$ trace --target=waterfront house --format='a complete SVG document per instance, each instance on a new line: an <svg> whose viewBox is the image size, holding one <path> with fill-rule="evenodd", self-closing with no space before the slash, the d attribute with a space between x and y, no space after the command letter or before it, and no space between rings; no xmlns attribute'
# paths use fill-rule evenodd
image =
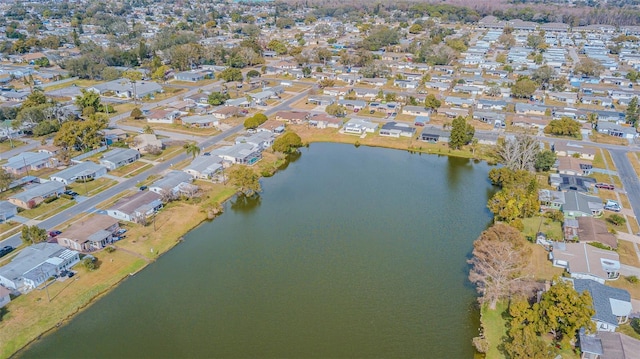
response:
<svg viewBox="0 0 640 359"><path fill-rule="evenodd" d="M553 242L552 250L549 254L549 258L552 262L554 266L563 268L569 273L572 278L593 280L603 284L607 280L613 280L619 277L620 264L618 252L597 248L589 244L585 243Z"/></svg>
<svg viewBox="0 0 640 359"><path fill-rule="evenodd" d="M182 194L190 197L197 192L198 188L197 186L191 184L193 178L191 175L182 171L174 170L169 172L159 179L149 185L149 190L160 195L165 199L168 197L172 198Z"/></svg>
<svg viewBox="0 0 640 359"><path fill-rule="evenodd" d="M0 268L0 285L11 290L25 293L41 285L49 278L73 267L79 260L79 252L65 248L56 243L41 242L27 247L23 249L7 264Z"/></svg>
<svg viewBox="0 0 640 359"><path fill-rule="evenodd" d="M70 249L81 252L89 252L102 249L114 241L120 228L118 220L107 215L98 214L91 217L75 222L56 237L58 244Z"/></svg>
<svg viewBox="0 0 640 359"><path fill-rule="evenodd" d="M356 118L352 118L346 122L340 130L340 133L352 134L361 135L367 133L372 133L376 131L378 127L378 124L365 119Z"/></svg>
<svg viewBox="0 0 640 359"><path fill-rule="evenodd" d="M100 164L104 166L109 170L114 170L118 168L134 162L140 158L140 154L137 150L131 149L115 148L105 154L100 160Z"/></svg>
<svg viewBox="0 0 640 359"><path fill-rule="evenodd" d="M287 123L294 124L303 124L309 119L310 113L303 111L278 111L275 115L275 120L280 121Z"/></svg>
<svg viewBox="0 0 640 359"><path fill-rule="evenodd" d="M30 209L37 206L47 198L52 197L56 197L63 193L65 189L65 185L56 181L50 181L43 183L39 183L26 186L24 191L13 195L8 198L8 201L13 204L24 209Z"/></svg>
<svg viewBox="0 0 640 359"><path fill-rule="evenodd" d="M215 155L220 157L226 162L233 164L239 164L252 165L261 159L261 148L251 143L240 143L229 146L224 146L211 151L211 155Z"/></svg>
<svg viewBox="0 0 640 359"><path fill-rule="evenodd" d="M441 142L448 143L450 138L451 132L432 126L428 126L423 129L418 139L425 142L434 143Z"/></svg>
<svg viewBox="0 0 640 359"><path fill-rule="evenodd" d="M115 219L144 224L150 218L163 207L162 198L159 194L151 191L140 191L130 196L122 198L116 202L113 206L107 209L107 214Z"/></svg>
<svg viewBox="0 0 640 359"><path fill-rule="evenodd" d="M94 163L94 162L87 161L85 162L81 162L75 165L69 167L50 176L50 180L59 182L68 185L77 181L83 182L84 181L90 181L101 177L107 174L107 167Z"/></svg>
<svg viewBox="0 0 640 359"><path fill-rule="evenodd" d="M572 279L573 285L578 294L586 291L591 295L593 306L595 313L591 320L595 322L597 331L615 332L619 325L627 323L632 310L631 299L629 292L627 290L611 287L590 279Z"/></svg>
<svg viewBox="0 0 640 359"><path fill-rule="evenodd" d="M332 128L337 129L341 127L344 121L341 119L334 116L329 115L321 113L319 114L315 114L309 118L309 126L314 127L319 129Z"/></svg>
<svg viewBox="0 0 640 359"><path fill-rule="evenodd" d="M211 179L215 177L219 172L223 170L222 164L223 160L219 156L211 155L204 156L199 156L194 158L191 162L183 171L190 175L195 179Z"/></svg>
<svg viewBox="0 0 640 359"><path fill-rule="evenodd" d="M402 136L405 137L413 137L415 133L416 129L405 123L392 122L388 122L383 124L379 132L379 136L393 137L398 138Z"/></svg>

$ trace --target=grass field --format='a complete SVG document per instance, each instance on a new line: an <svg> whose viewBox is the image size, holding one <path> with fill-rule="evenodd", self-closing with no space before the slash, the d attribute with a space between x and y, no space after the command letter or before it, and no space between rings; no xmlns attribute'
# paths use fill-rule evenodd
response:
<svg viewBox="0 0 640 359"><path fill-rule="evenodd" d="M504 355L498 348L506 334L506 321L504 317L507 306L506 302L499 302L496 307L496 309L490 309L485 304L481 308L481 320L483 331L483 333L489 344L489 348L486 354L486 359L496 359L505 358Z"/></svg>
<svg viewBox="0 0 640 359"><path fill-rule="evenodd" d="M20 216L32 219L44 219L62 211L76 204L75 201L60 197L56 200L52 202L48 203L42 203L36 207L19 213Z"/></svg>
<svg viewBox="0 0 640 359"><path fill-rule="evenodd" d="M99 178L85 183L81 182L75 182L67 186L72 190L83 196L91 196L104 190L118 183L116 181L111 179L105 178Z"/></svg>
<svg viewBox="0 0 640 359"><path fill-rule="evenodd" d="M0 142L0 152L5 152L10 150L14 148L17 148L26 144L26 142L16 139L12 139L11 141L7 140Z"/></svg>
<svg viewBox="0 0 640 359"><path fill-rule="evenodd" d="M542 217L533 217L531 218L527 218L522 220L524 226L524 230L523 232L525 236L529 236L534 238L539 231L546 234L548 238L552 238L556 240L563 240L563 234L561 224L560 222L555 222L548 218Z"/></svg>
<svg viewBox="0 0 640 359"><path fill-rule="evenodd" d="M119 177L124 177L132 174L133 173L138 172L141 168L145 168L149 166L152 166L148 163L143 162L139 161L137 161L122 167L116 169L110 172L111 175Z"/></svg>
<svg viewBox="0 0 640 359"><path fill-rule="evenodd" d="M640 259L638 259L633 243L628 241L622 240L618 240L618 247L617 251L620 257L620 262L624 264L633 266L640 267Z"/></svg>

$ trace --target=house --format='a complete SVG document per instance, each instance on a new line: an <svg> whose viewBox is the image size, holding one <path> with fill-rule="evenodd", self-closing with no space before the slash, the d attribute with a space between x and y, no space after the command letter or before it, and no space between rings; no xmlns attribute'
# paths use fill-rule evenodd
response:
<svg viewBox="0 0 640 359"><path fill-rule="evenodd" d="M579 293L586 291L591 295L593 306L595 313L591 320L595 322L597 331L615 332L619 325L627 323L632 310L631 299L629 292L627 290L611 287L590 279L573 279L572 281L575 290Z"/></svg>
<svg viewBox="0 0 640 359"><path fill-rule="evenodd" d="M213 74L212 71L206 70L194 70L190 71L179 72L174 74L174 79L178 81L194 82L201 81L208 78L211 78Z"/></svg>
<svg viewBox="0 0 640 359"><path fill-rule="evenodd" d="M107 209L107 215L117 219L131 222L144 224L151 217L161 209L163 205L162 200L162 196L152 191L140 191L130 196L122 198L116 202L113 206Z"/></svg>
<svg viewBox="0 0 640 359"><path fill-rule="evenodd" d="M587 176L591 174L593 166L592 163L578 158L570 157L558 157L558 173L563 174L577 176Z"/></svg>
<svg viewBox="0 0 640 359"><path fill-rule="evenodd" d="M577 143L560 141L551 144L551 148L559 157L564 156L577 156L582 159L589 160L593 161L596 153L596 149L591 147L585 147Z"/></svg>
<svg viewBox="0 0 640 359"><path fill-rule="evenodd" d="M428 109L422 106L415 106L407 105L402 108L402 114L414 116L424 116L429 117L431 111Z"/></svg>
<svg viewBox="0 0 640 359"><path fill-rule="evenodd" d="M477 108L479 109L490 110L503 111L505 110L507 106L507 102L503 100L493 100L479 99L477 102Z"/></svg>
<svg viewBox="0 0 640 359"><path fill-rule="evenodd" d="M238 164L253 165L261 159L261 147L248 143L240 143L230 146L224 146L211 151L211 155L215 155L232 164Z"/></svg>
<svg viewBox="0 0 640 359"><path fill-rule="evenodd" d="M180 121L184 125L188 127L201 128L213 128L219 126L219 119L212 115L195 115L191 116L182 117Z"/></svg>
<svg viewBox="0 0 640 359"><path fill-rule="evenodd" d="M265 106L268 104L266 100L280 98L276 93L270 90L266 90L256 93L249 93L249 95L252 99L254 103L261 106Z"/></svg>
<svg viewBox="0 0 640 359"><path fill-rule="evenodd" d="M102 133L108 145L110 145L114 143L115 142L127 140L126 139L128 136L127 132L121 129L106 129L102 131Z"/></svg>
<svg viewBox="0 0 640 359"><path fill-rule="evenodd" d="M272 145L275 139L276 135L270 131L266 130L263 130L247 136L240 136L236 137L235 142L237 144L250 144L257 147L259 151L263 151ZM284 125L273 120L278 125L282 126Z"/></svg>
<svg viewBox="0 0 640 359"><path fill-rule="evenodd" d="M605 359L609 358L622 359L635 359L640 351L640 340L636 339L624 334L617 332L600 331L590 335L585 334L581 329L579 336L579 341L581 354L581 359Z"/></svg>
<svg viewBox="0 0 640 359"><path fill-rule="evenodd" d="M118 168L134 162L140 158L140 154L137 150L131 149L116 148L103 155L99 162L109 170L114 170Z"/></svg>
<svg viewBox="0 0 640 359"><path fill-rule="evenodd" d="M238 107L234 106L221 106L217 108L212 112L211 113L212 115L219 120L225 120L235 116L241 116L245 114L247 110L242 110Z"/></svg>
<svg viewBox="0 0 640 359"><path fill-rule="evenodd" d="M588 195L584 193L573 190L565 191L565 202L562 208L565 218L576 218L584 216L600 217L603 214L604 208L602 201L599 197Z"/></svg>
<svg viewBox="0 0 640 359"><path fill-rule="evenodd" d="M151 81L135 81L133 82L127 79L123 78L104 83L95 85L87 88L88 91L92 91L105 96L111 95L122 98L132 98L141 99L145 97L153 97L155 94L164 92L161 85Z"/></svg>
<svg viewBox="0 0 640 359"><path fill-rule="evenodd" d="M394 79L393 86L394 86L406 89L415 89L419 87L419 81L413 80L400 80L396 79L395 81Z"/></svg>
<svg viewBox="0 0 640 359"><path fill-rule="evenodd" d="M173 170L169 172L149 186L149 190L158 194L165 198L166 196L173 197L180 195L185 195L190 197L198 191L198 187L192 184L192 176L182 171Z"/></svg>
<svg viewBox="0 0 640 359"><path fill-rule="evenodd" d="M320 95L310 95L309 97L308 95L307 103L312 104L319 106L327 106L332 104L336 102L336 98L332 96Z"/></svg>
<svg viewBox="0 0 640 359"><path fill-rule="evenodd" d="M275 115L275 120L279 121L283 121L287 123L294 124L303 124L309 119L310 113L302 111L278 111Z"/></svg>
<svg viewBox="0 0 640 359"><path fill-rule="evenodd" d="M549 184L561 191L566 191L571 190L586 193L590 191L595 185L596 181L594 178L588 177L565 174L550 174L549 179Z"/></svg>
<svg viewBox="0 0 640 359"><path fill-rule="evenodd" d="M340 99L339 101L338 99L338 104L343 106L346 108L356 112L361 110L365 108L367 106L367 102L363 100L352 100Z"/></svg>
<svg viewBox="0 0 640 359"><path fill-rule="evenodd" d="M449 137L450 139L451 132L433 126L429 126L424 128L421 133L418 139L422 141L428 142L430 143L445 142L445 143L449 142Z"/></svg>
<svg viewBox="0 0 640 359"><path fill-rule="evenodd" d="M379 136L383 136L399 138L400 136L407 137L413 137L415 133L416 129L412 127L405 123L392 122L388 122L383 124L379 132Z"/></svg>
<svg viewBox="0 0 640 359"><path fill-rule="evenodd" d="M57 181L66 185L68 185L77 181L90 181L103 176L107 174L107 167L94 163L94 162L87 161L85 162L81 162L75 165L69 167L50 176L50 181Z"/></svg>
<svg viewBox="0 0 640 359"><path fill-rule="evenodd" d="M561 211L563 206L566 202L564 192L560 191L556 191L544 189L539 190L538 198L540 202L542 211L549 210L556 210Z"/></svg>
<svg viewBox="0 0 640 359"><path fill-rule="evenodd" d="M547 111L547 107L543 106L525 103L521 103L519 102L515 104L515 110L517 114L532 115L536 115L541 116L545 115L546 111Z"/></svg>
<svg viewBox="0 0 640 359"><path fill-rule="evenodd" d="M114 241L120 228L118 220L107 215L98 214L74 223L55 238L61 246L80 252L89 252L102 249Z"/></svg>
<svg viewBox="0 0 640 359"><path fill-rule="evenodd" d="M3 223L14 216L17 215L17 206L7 201L0 201L0 223Z"/></svg>
<svg viewBox="0 0 640 359"><path fill-rule="evenodd" d="M157 138L155 134L140 134L135 137L129 148L136 150L142 154L146 153L159 152L164 147L162 141Z"/></svg>
<svg viewBox="0 0 640 359"><path fill-rule="evenodd" d="M341 119L334 116L329 115L320 113L322 114L315 114L309 118L309 126L314 127L320 129L331 128L335 128L337 129L341 127L344 121Z"/></svg>
<svg viewBox="0 0 640 359"><path fill-rule="evenodd" d="M523 116L519 116L511 119L511 125L528 129L533 129L542 130L549 124L549 120L545 118L537 117Z"/></svg>
<svg viewBox="0 0 640 359"><path fill-rule="evenodd" d="M596 242L606 245L613 249L617 248L617 237L609 231L604 220L591 217L579 217L575 219L577 226L575 233L575 237L577 237L578 241L587 243ZM574 238L570 239L574 241Z"/></svg>
<svg viewBox="0 0 640 359"><path fill-rule="evenodd" d="M10 290L2 286L0 286L0 308L4 307L7 303L8 304L11 300L10 296L11 292Z"/></svg>
<svg viewBox="0 0 640 359"><path fill-rule="evenodd" d="M273 120L268 120L261 125L256 129L259 132L263 131L266 132L277 135L285 132L285 124L276 120L272 119Z"/></svg>
<svg viewBox="0 0 640 359"><path fill-rule="evenodd" d="M177 110L173 109L158 109L150 112L146 117L146 122L150 123L173 124L177 118L179 118L181 113Z"/></svg>
<svg viewBox="0 0 640 359"><path fill-rule="evenodd" d="M47 198L56 196L56 197L63 193L65 189L65 185L56 181L50 181L44 183L27 186L24 191L13 195L8 198L9 202L19 207L26 209L30 209L37 206Z"/></svg>
<svg viewBox="0 0 640 359"><path fill-rule="evenodd" d="M365 119L356 118L352 118L346 122L340 130L340 133L343 133L361 135L367 133L372 133L376 131L378 127L378 124Z"/></svg>
<svg viewBox="0 0 640 359"><path fill-rule="evenodd" d="M618 137L630 140L632 140L639 136L635 128L626 126L618 125L618 124L605 121L598 121L597 128L597 132L607 134L611 136Z"/></svg>
<svg viewBox="0 0 640 359"><path fill-rule="evenodd" d="M477 139L477 143L479 144L488 145L496 145L498 141L499 135L499 134L494 132L486 133L482 133L478 132L474 134L474 138Z"/></svg>
<svg viewBox="0 0 640 359"><path fill-rule="evenodd" d="M471 107L474 105L474 100L470 98L464 98L452 96L449 96L445 97L444 103L449 106L453 106L466 108Z"/></svg>
<svg viewBox="0 0 640 359"><path fill-rule="evenodd" d="M26 247L22 250L12 259L10 263L0 267L0 285L10 290L17 291L25 293L41 285L49 278L71 268L80 261L78 252L63 247L56 243L43 242Z"/></svg>
<svg viewBox="0 0 640 359"><path fill-rule="evenodd" d="M223 170L222 158L212 155L207 156L201 156L195 157L189 165L183 170L190 175L195 179L211 179L215 177L219 172Z"/></svg>
<svg viewBox="0 0 640 359"><path fill-rule="evenodd" d="M54 168L58 163L57 159L45 152L23 152L8 159L7 163L2 166L4 170L15 176L23 175L31 171L37 171L46 168Z"/></svg>
<svg viewBox="0 0 640 359"><path fill-rule="evenodd" d="M619 271L620 267L619 256L616 252L598 248L586 243L553 242L552 250L549 253L549 258L552 262L554 266L564 268L569 273L572 278L592 280L603 284L607 280L613 280L619 278Z"/></svg>

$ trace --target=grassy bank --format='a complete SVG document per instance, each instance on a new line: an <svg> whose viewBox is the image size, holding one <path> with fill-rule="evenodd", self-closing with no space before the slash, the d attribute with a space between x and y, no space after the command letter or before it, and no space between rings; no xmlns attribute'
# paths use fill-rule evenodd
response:
<svg viewBox="0 0 640 359"><path fill-rule="evenodd" d="M481 322L483 333L489 345L488 351L485 356L488 359L495 359L506 358L498 348L506 334L506 321L504 317L507 307L507 302L500 302L496 305L496 309L491 309L486 305L482 305L481 310Z"/></svg>

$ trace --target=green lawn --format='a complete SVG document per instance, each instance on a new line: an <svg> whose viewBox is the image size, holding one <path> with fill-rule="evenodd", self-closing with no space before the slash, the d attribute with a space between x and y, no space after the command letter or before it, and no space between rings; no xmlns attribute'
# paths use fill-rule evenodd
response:
<svg viewBox="0 0 640 359"><path fill-rule="evenodd" d="M27 143L20 140L14 139L13 139L10 141L7 140L0 142L0 152L5 152L10 150L13 148L17 148ZM13 146L13 147L10 146L14 145Z"/></svg>
<svg viewBox="0 0 640 359"><path fill-rule="evenodd" d="M19 215L27 218L34 219L44 219L62 211L74 205L76 201L67 199L61 197L56 200L52 202L48 203L42 203L36 207L19 213Z"/></svg>
<svg viewBox="0 0 640 359"><path fill-rule="evenodd" d="M150 164L144 162L138 161L132 163L109 172L110 176L111 175L119 177L125 177L125 176L137 171L142 168L144 168L148 166L150 166Z"/></svg>
<svg viewBox="0 0 640 359"><path fill-rule="evenodd" d="M481 311L481 323L484 335L489 344L489 348L486 354L486 359L496 359L505 358L502 352L498 348L506 334L506 321L503 316L507 308L507 302L499 302L497 305L495 310L491 310L485 305L482 306Z"/></svg>
<svg viewBox="0 0 640 359"><path fill-rule="evenodd" d="M72 190L83 196L90 196L100 192L118 183L116 181L111 179L103 178L98 178L98 179L84 183L82 182L75 182L67 186Z"/></svg>
<svg viewBox="0 0 640 359"><path fill-rule="evenodd" d="M543 217L534 217L523 219L524 229L523 234L526 236L530 236L534 238L539 231L546 234L548 238L552 238L558 240L563 239L563 234L561 224L560 222L555 222L550 219Z"/></svg>

